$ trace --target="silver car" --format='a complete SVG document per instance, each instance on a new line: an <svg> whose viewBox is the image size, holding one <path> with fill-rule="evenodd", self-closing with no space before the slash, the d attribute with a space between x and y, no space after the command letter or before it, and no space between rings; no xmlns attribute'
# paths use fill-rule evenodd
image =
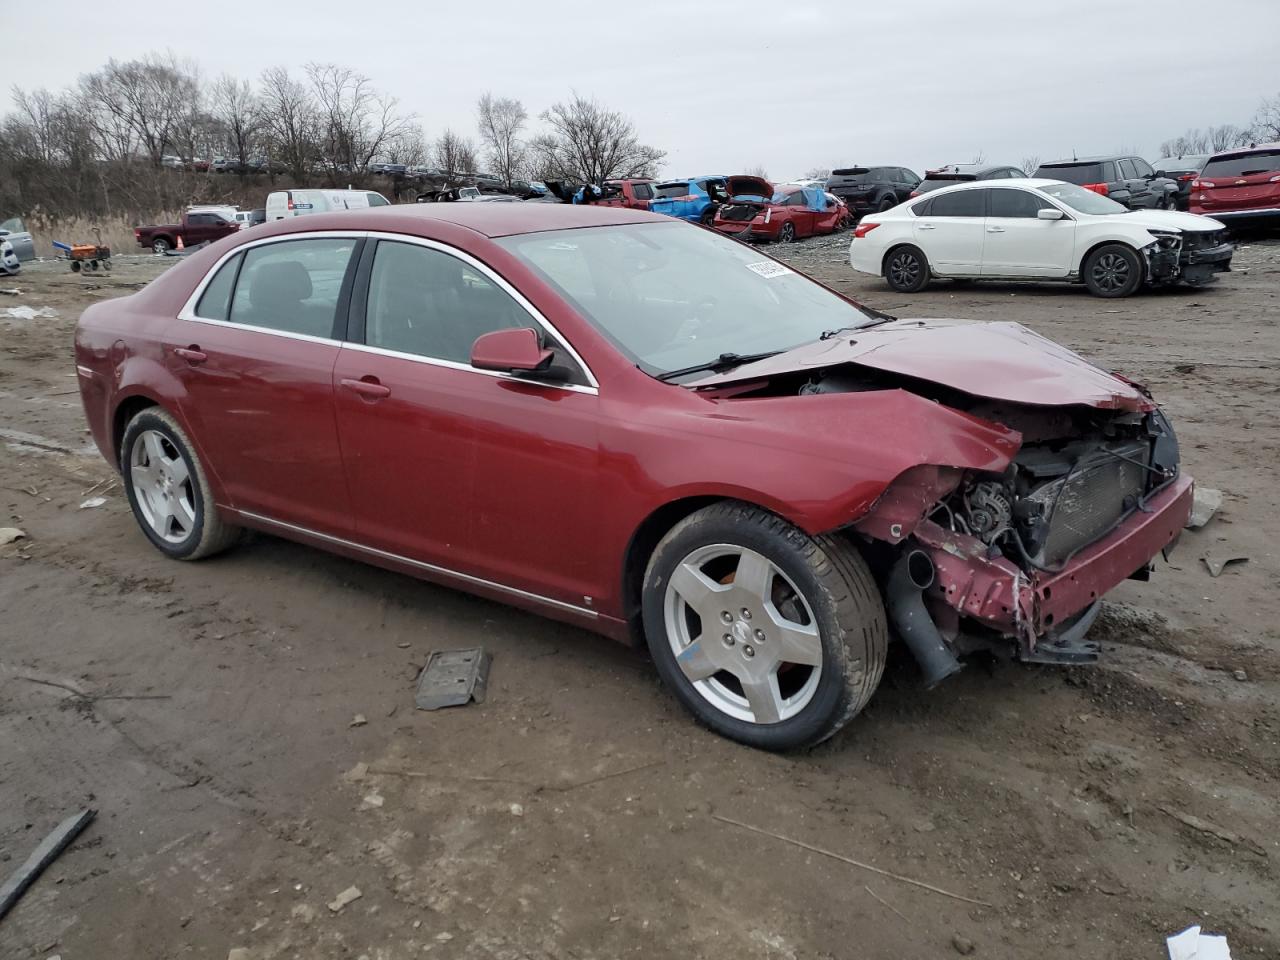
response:
<svg viewBox="0 0 1280 960"><path fill-rule="evenodd" d="M23 261L34 259L35 255L33 238L20 218L16 217L0 222L0 239L9 240L18 259Z"/></svg>

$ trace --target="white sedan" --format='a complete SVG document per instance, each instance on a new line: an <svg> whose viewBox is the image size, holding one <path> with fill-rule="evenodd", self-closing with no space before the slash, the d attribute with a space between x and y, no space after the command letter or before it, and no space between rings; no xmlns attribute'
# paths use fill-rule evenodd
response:
<svg viewBox="0 0 1280 960"><path fill-rule="evenodd" d="M1157 210L1132 211L1117 202L1076 185L1042 178L972 182L937 190L886 211L863 217L850 245L850 264L856 271L883 276L892 288L902 293L917 293L933 278L1021 280L1082 282L1092 294L1104 297L1128 297L1144 284L1209 283L1218 273L1229 270L1233 249L1222 223L1206 217L1181 212Z"/></svg>

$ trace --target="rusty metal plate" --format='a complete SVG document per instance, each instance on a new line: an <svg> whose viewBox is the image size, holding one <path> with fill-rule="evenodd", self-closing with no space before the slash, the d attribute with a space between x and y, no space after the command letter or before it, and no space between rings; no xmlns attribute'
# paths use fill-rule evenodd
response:
<svg viewBox="0 0 1280 960"><path fill-rule="evenodd" d="M479 703L484 701L491 658L481 647L467 649L432 652L419 677L415 699L417 709L434 710L444 707L464 705L472 701Z"/></svg>

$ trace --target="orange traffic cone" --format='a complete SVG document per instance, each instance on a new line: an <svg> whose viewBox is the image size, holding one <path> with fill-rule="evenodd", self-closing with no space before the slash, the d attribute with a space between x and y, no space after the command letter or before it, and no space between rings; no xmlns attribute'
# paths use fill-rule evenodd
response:
<svg viewBox="0 0 1280 960"><path fill-rule="evenodd" d="M177 242L176 249L180 251L184 250L184 245L183 238L180 234L177 238Z"/></svg>

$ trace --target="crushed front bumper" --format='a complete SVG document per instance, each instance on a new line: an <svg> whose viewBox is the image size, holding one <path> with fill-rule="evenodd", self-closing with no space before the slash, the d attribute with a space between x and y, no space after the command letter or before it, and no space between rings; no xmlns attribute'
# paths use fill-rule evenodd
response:
<svg viewBox="0 0 1280 960"><path fill-rule="evenodd" d="M1058 571L1027 574L1005 556L990 557L988 547L973 537L951 531L929 520L918 525L913 535L933 561L937 576L926 597L940 626L948 615L952 622L968 618L997 633L1016 640L1020 655L1029 659L1035 652L1037 643L1094 605L1103 595L1144 568L1179 536L1192 510L1193 481L1181 475L1150 496L1107 535L1080 550Z"/></svg>

